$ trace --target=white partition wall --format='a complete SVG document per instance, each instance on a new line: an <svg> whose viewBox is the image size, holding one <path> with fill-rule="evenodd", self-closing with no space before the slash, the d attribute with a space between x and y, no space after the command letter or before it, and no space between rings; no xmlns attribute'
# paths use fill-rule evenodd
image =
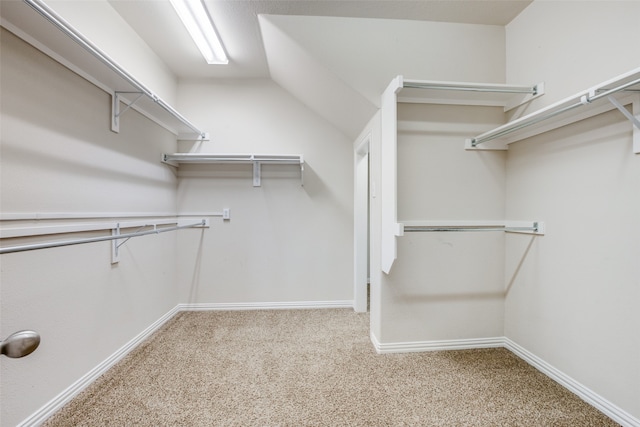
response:
<svg viewBox="0 0 640 427"><path fill-rule="evenodd" d="M382 271L388 274L397 256L397 236L402 235L402 226L397 221L397 123L398 119L397 112L397 94L403 87L402 77L398 75L389 85L382 95L381 106L381 134L382 142L380 155L381 161L381 187L380 191L381 203L381 262Z"/></svg>
<svg viewBox="0 0 640 427"><path fill-rule="evenodd" d="M381 274L381 326L376 345L379 351L414 351L434 349L499 345L503 323L503 298L502 283L504 248L504 232L434 233L406 233L397 237L397 257L389 274ZM505 153L500 151L478 152L465 151L462 136L473 129L487 128L502 121L504 114L501 107L451 106L400 103L398 107L397 124L397 213L399 224L419 224L431 219L441 223L499 222L503 219L505 178L504 173ZM382 194L382 204L389 202ZM381 257L386 251L381 247Z"/></svg>

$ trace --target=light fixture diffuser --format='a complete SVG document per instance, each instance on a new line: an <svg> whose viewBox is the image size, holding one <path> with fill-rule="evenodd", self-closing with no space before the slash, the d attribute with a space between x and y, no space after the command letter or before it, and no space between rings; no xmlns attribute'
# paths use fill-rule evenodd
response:
<svg viewBox="0 0 640 427"><path fill-rule="evenodd" d="M218 35L202 1L200 0L169 0L208 64L228 64L228 59Z"/></svg>

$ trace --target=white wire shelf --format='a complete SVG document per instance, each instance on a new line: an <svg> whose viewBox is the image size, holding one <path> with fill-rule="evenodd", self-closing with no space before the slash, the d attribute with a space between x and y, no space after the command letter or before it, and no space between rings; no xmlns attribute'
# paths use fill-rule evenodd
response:
<svg viewBox="0 0 640 427"><path fill-rule="evenodd" d="M557 102L523 117L511 121L501 126L470 139L466 143L467 148L492 149L507 149L508 144L523 140L554 129L561 127L616 109L626 116L633 124L633 149L636 154L640 152L640 67ZM632 111L627 110L624 106L632 104Z"/></svg>
<svg viewBox="0 0 640 427"><path fill-rule="evenodd" d="M131 107L184 140L206 140L209 136L192 123L148 88L136 79L56 13L41 0L25 0L21 1L7 1L2 4L0 24L5 28L79 75L86 79L112 96L111 130L119 132L120 117Z"/></svg>
<svg viewBox="0 0 640 427"><path fill-rule="evenodd" d="M301 176L301 185L304 185L304 159L302 155L253 154L227 154L205 153L176 153L172 154L162 154L161 161L162 162L178 168L180 164L253 164L253 186L257 187L261 186L261 164L296 165L300 168Z"/></svg>
<svg viewBox="0 0 640 427"><path fill-rule="evenodd" d="M402 78L402 87L397 94L397 101L405 103L419 103L453 105L495 106L502 107L507 111L544 94L544 82L529 86L500 84L418 80L406 79Z"/></svg>

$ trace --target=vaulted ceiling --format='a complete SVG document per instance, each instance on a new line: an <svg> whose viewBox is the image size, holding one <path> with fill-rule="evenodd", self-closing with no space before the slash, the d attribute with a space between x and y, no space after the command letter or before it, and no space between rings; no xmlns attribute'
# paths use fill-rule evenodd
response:
<svg viewBox="0 0 640 427"><path fill-rule="evenodd" d="M236 0L203 0L223 42L230 60L229 65L207 65L179 20L168 0L108 0L112 6L180 80L189 79L226 79L271 78L305 105L330 122L350 138L354 138L379 107L379 98L386 85L400 72L393 64L414 62L422 65L401 70L412 78L456 80L456 75L436 76L429 72L429 60L411 61L411 55L426 55L425 44L436 43L438 35L425 31L424 21L444 23L474 24L504 26L528 6L531 0ZM472 50L474 40L469 43Z"/></svg>
<svg viewBox="0 0 640 427"><path fill-rule="evenodd" d="M268 61L259 24L259 15L275 15L394 19L450 22L493 25L506 25L529 4L532 0L205 0L206 6L215 24L230 57L229 66L212 66L205 63L180 22L168 0L108 0L112 6L171 69L178 78L257 78L269 76Z"/></svg>

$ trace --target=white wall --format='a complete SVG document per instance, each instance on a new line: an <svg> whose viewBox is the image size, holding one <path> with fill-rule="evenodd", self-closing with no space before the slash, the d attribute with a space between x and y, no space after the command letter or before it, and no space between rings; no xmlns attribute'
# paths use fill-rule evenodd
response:
<svg viewBox="0 0 640 427"><path fill-rule="evenodd" d="M381 344L387 344L494 337L502 335L502 242L499 236L466 236L410 234L398 238L398 258L389 275L380 273L380 200L372 200L371 209L372 238L371 277L372 333ZM461 107L399 104L398 127L398 220L502 220L504 211L504 154L471 152L464 151L464 139L504 122L504 113L499 108ZM504 78L504 29L491 26L464 26L439 24L430 28L431 32L441 28L430 38L439 42L430 45L431 54L410 56L393 65L397 75L407 71L426 70L406 77L425 80L454 80L476 82L501 82ZM374 187L381 189L381 141L374 141L371 150L371 180ZM484 60L467 62L470 58L466 48L476 46L472 57ZM446 36L456 29L460 29L455 38ZM487 270L482 263L491 265Z"/></svg>
<svg viewBox="0 0 640 427"><path fill-rule="evenodd" d="M407 79L423 79L457 81L503 82L505 78L504 27L495 25L480 25L413 20L371 19L321 16L267 16L270 22L312 56L329 71L355 90L374 106L380 107L380 95L395 76L402 73ZM334 89L320 81L324 90L329 91ZM297 77L302 80L307 76L303 74ZM309 85L309 91L315 85Z"/></svg>
<svg viewBox="0 0 640 427"><path fill-rule="evenodd" d="M0 131L1 157L1 214L87 213L119 216L123 213L156 215L176 212L176 179L171 170L159 162L161 152L176 150L175 137L134 111L126 112L119 135L110 131L110 96L7 32L2 29L0 75L2 127ZM164 234L133 239L122 247L120 263L112 266L110 242L1 255L0 337L4 338L17 330L32 329L42 334L41 346L31 355L22 359L1 358L1 425L15 425L30 415L108 357L175 306L178 301L175 260L176 234ZM37 237L37 241L105 235L93 233ZM33 241L26 239L3 240L3 246ZM26 226L46 225L49 221L23 221ZM3 228L17 221L2 221Z"/></svg>
<svg viewBox="0 0 640 427"><path fill-rule="evenodd" d="M640 32L638 21L640 13L640 2L611 0L578 1L536 0L506 26L506 60L507 82L522 84L545 82L545 95L531 102L526 111L531 112L630 70L637 68L640 63L640 52L634 46Z"/></svg>
<svg viewBox="0 0 640 427"><path fill-rule="evenodd" d="M92 0L88 1L68 0L46 0L46 4L109 57L122 67L131 75L170 105L175 105L177 80L165 63L155 54L143 40L114 9L108 0Z"/></svg>
<svg viewBox="0 0 640 427"><path fill-rule="evenodd" d="M504 237L499 233L405 233L398 241L398 257L382 289L384 305L380 342L412 342L494 337L503 335L503 296L502 288ZM505 152L464 151L463 142L467 134L501 123L504 114L501 108L436 106L423 104L398 104L398 219L400 223L424 220L502 220L504 214Z"/></svg>
<svg viewBox="0 0 640 427"><path fill-rule="evenodd" d="M399 75L412 79L463 81L504 82L505 77L504 28L500 26L385 19L373 19L315 16L270 16L262 16L260 21L272 78L284 88L344 132L349 138L354 139L380 106L380 95L392 79Z"/></svg>
<svg viewBox="0 0 640 427"><path fill-rule="evenodd" d="M531 243L510 236L507 241L505 334L509 338L636 418L640 418L640 315L636 307L640 297L640 269L638 265L640 230L637 220L640 214L640 157L632 152L631 125L618 111L612 112L510 145L507 161L507 216L542 219L546 222L547 234ZM536 1L507 27L508 80L513 82L525 80L546 80L548 92L536 102L542 106L639 66L640 56L634 45L640 36L640 2L556 2Z"/></svg>
<svg viewBox="0 0 640 427"><path fill-rule="evenodd" d="M219 212L224 208L231 208L231 221L215 218L211 229L206 232L202 241L187 235L179 236L179 278L183 291L182 301L192 303L281 302L304 301L351 301L353 297L353 151L351 142L341 132L309 110L269 79L215 82L182 82L179 87L179 108L187 115L203 125L214 136L211 142L199 144L184 143L181 149L220 153L303 154L305 160L304 187L300 184L300 170L293 166L263 166L262 187L252 187L251 165L236 166L204 165L181 167L178 195L179 212Z"/></svg>

